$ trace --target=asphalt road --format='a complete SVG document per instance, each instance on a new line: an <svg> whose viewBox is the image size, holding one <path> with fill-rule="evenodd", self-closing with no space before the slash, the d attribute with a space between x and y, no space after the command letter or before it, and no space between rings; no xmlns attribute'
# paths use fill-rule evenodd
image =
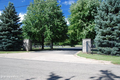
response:
<svg viewBox="0 0 120 80"><path fill-rule="evenodd" d="M0 80L120 80L120 66L118 65L113 65L95 64L91 64L75 63L58 62L37 61L31 60L14 59L4 58L0 58Z"/></svg>
<svg viewBox="0 0 120 80"><path fill-rule="evenodd" d="M35 51L36 53L39 52L37 53L41 52L46 53L46 52L55 51L63 51L65 52L59 54L68 54L73 55L77 53L78 51L82 51L82 47L72 47L70 48L56 48L52 50L47 49L49 50L47 50Z"/></svg>
<svg viewBox="0 0 120 80"><path fill-rule="evenodd" d="M38 51L30 53L26 53L23 57L23 53L19 54L12 54L8 55L11 56L10 58L5 55L5 58L4 55L0 57L0 80L120 80L120 65L106 64L96 64L96 62L93 64L92 64L88 62L84 63L84 61L81 63L74 63L73 61L69 62L60 61L62 62L56 61L51 61L37 60L33 60L30 58L35 57L40 55L42 56L43 54L47 56L49 51L45 50L47 51ZM48 54L53 54L52 55L56 54L56 53L60 55L61 54L68 55L68 54L72 56L73 55L79 50L73 48L73 49L68 50L70 49L61 50L63 49L55 50L52 51ZM27 55L29 58L30 59L24 59ZM72 59L76 59L77 58L71 57ZM17 58L12 58L13 56ZM22 57L23 59L19 58ZM49 58L49 57L50 56L46 57ZM41 57L39 57L39 58L43 58ZM98 61L97 63L99 63ZM33 55L34 54L36 55Z"/></svg>

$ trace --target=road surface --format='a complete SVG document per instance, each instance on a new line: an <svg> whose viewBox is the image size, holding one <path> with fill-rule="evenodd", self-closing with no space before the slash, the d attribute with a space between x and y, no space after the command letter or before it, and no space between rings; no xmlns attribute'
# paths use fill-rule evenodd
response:
<svg viewBox="0 0 120 80"><path fill-rule="evenodd" d="M98 61L87 59L75 57L74 54L78 51L72 50L56 50L58 51L54 50L56 51L40 51L28 53L23 53L15 54L17 53L11 54L7 54L9 55L3 54L5 55L0 54L0 80L120 80L120 65L106 64L102 63ZM47 56L48 60L46 59L44 59L46 55L48 55L48 53L52 55L51 56ZM59 57L61 57L62 58L62 56L64 57L61 61ZM53 59L53 58L58 57L58 59ZM57 55L53 57L50 57L54 55ZM69 59L64 59L64 58L71 58ZM69 60L71 59L76 59L74 60ZM82 62L77 62L77 61L81 61ZM43 58L43 59L39 59L39 58ZM51 60L52 58L53 60ZM42 56L44 57L41 57ZM64 61L65 60L67 61Z"/></svg>

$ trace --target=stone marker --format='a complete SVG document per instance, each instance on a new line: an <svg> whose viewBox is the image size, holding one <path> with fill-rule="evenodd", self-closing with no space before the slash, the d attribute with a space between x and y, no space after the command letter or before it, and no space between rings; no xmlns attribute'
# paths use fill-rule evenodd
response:
<svg viewBox="0 0 120 80"><path fill-rule="evenodd" d="M28 51L32 50L32 45L31 40L27 39L24 39L23 41L23 45L25 50Z"/></svg>
<svg viewBox="0 0 120 80"><path fill-rule="evenodd" d="M91 39L83 39L82 44L82 52L89 53L91 53Z"/></svg>

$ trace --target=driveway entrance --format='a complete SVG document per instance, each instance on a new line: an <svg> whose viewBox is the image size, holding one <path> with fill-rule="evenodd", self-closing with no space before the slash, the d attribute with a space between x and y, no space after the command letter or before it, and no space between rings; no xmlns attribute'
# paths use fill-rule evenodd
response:
<svg viewBox="0 0 120 80"><path fill-rule="evenodd" d="M55 50L51 50L37 51L27 52L23 53L19 53L5 54L0 54L0 57L10 58L23 59L34 60L47 61L62 62L76 63L80 63L93 64L112 64L110 62L106 61L102 61L90 59L87 59L82 57L78 57L77 54L82 49L80 48L60 48Z"/></svg>

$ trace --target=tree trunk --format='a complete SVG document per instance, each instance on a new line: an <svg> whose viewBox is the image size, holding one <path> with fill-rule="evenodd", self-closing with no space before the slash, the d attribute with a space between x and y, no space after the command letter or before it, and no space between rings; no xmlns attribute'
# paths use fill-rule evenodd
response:
<svg viewBox="0 0 120 80"><path fill-rule="evenodd" d="M44 50L44 35L42 35L42 50Z"/></svg>
<svg viewBox="0 0 120 80"><path fill-rule="evenodd" d="M52 42L51 40L50 45L51 50L53 50L53 40Z"/></svg>

